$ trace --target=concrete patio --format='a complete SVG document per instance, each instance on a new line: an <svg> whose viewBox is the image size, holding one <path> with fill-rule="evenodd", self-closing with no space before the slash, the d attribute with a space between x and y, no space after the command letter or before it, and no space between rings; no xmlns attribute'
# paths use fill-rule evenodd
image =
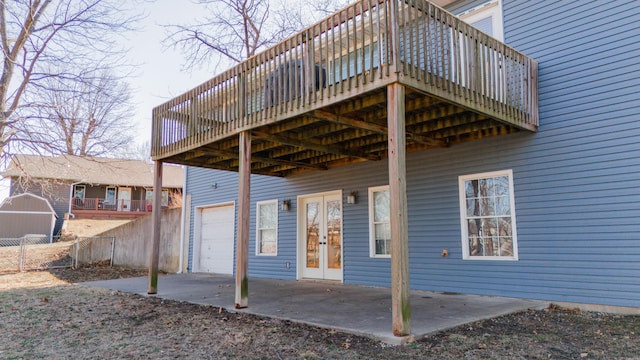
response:
<svg viewBox="0 0 640 360"><path fill-rule="evenodd" d="M392 336L391 295L389 289L313 281L291 281L268 279L249 279L249 308L234 310L234 278L230 276L206 274L174 274L160 276L158 283L158 295L153 295L161 298L222 307L228 310L299 322L375 338L391 344L401 344L407 339ZM411 323L412 335L417 338L427 334L464 324L531 308L539 309L548 306L548 302L513 298L457 294L423 291L411 291ZM147 277L88 282L80 285L105 288L147 296Z"/></svg>

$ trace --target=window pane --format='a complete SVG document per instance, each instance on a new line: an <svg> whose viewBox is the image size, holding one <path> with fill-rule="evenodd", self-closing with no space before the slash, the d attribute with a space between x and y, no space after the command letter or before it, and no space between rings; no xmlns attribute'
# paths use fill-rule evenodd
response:
<svg viewBox="0 0 640 360"><path fill-rule="evenodd" d="M375 238L376 240L383 239L390 239L390 224L388 223L381 223L379 224L375 224Z"/></svg>
<svg viewBox="0 0 640 360"><path fill-rule="evenodd" d="M375 224L374 227L375 235L374 233L375 239L376 255L390 255L390 249L389 247L390 243L390 223L381 223L379 224Z"/></svg>
<svg viewBox="0 0 640 360"><path fill-rule="evenodd" d="M107 203L111 204L115 203L115 188L107 188L107 191L105 199L105 203Z"/></svg>
<svg viewBox="0 0 640 360"><path fill-rule="evenodd" d="M469 255L474 256L483 255L481 254L482 248L482 247L480 243L480 237L476 234L469 234L468 238L469 250Z"/></svg>
<svg viewBox="0 0 640 360"><path fill-rule="evenodd" d="M390 240L388 239L376 239L375 244L376 255L390 255Z"/></svg>
<svg viewBox="0 0 640 360"><path fill-rule="evenodd" d="M390 218L389 209L390 206L389 201L389 192L385 190L386 191L378 191L373 193L374 203L374 217L373 222L388 222Z"/></svg>
<svg viewBox="0 0 640 360"><path fill-rule="evenodd" d="M276 230L270 229L265 230L259 230L260 242L260 253L265 254L276 254Z"/></svg>
<svg viewBox="0 0 640 360"><path fill-rule="evenodd" d="M494 178L495 188L495 195L498 196L508 196L509 194L509 178L505 176L501 177L498 177Z"/></svg>
<svg viewBox="0 0 640 360"><path fill-rule="evenodd" d="M275 203L260 205L260 221L259 228L264 228L275 229L276 227L277 207Z"/></svg>
<svg viewBox="0 0 640 360"><path fill-rule="evenodd" d="M512 236L512 229L511 218L509 217L501 217L503 218L498 218L498 235L501 236Z"/></svg>
<svg viewBox="0 0 640 360"><path fill-rule="evenodd" d="M76 186L75 188L75 192L74 197L78 199L84 199L85 195L85 187L83 186Z"/></svg>
<svg viewBox="0 0 640 360"><path fill-rule="evenodd" d="M478 185L478 196L481 197L485 197L489 194L491 185L491 179L479 179L478 181L477 179Z"/></svg>
<svg viewBox="0 0 640 360"><path fill-rule="evenodd" d="M482 227L481 231L483 236L496 236L498 233L498 223L497 219L493 218L487 218L483 219Z"/></svg>
<svg viewBox="0 0 640 360"><path fill-rule="evenodd" d="M469 198L478 197L478 181L476 180L469 180L465 181L465 189L466 197Z"/></svg>
<svg viewBox="0 0 640 360"><path fill-rule="evenodd" d="M274 229L262 229L264 230L260 230L260 238L263 243L268 242L275 242L276 240L276 230Z"/></svg>
<svg viewBox="0 0 640 360"><path fill-rule="evenodd" d="M513 256L513 238L509 237L500 237L499 240L499 256Z"/></svg>
<svg viewBox="0 0 640 360"><path fill-rule="evenodd" d="M473 198L469 199L468 197L467 202L467 216L471 217L474 216L479 216L480 214L480 206L479 201L477 198Z"/></svg>
<svg viewBox="0 0 640 360"><path fill-rule="evenodd" d="M307 218L306 226L307 232L307 240L306 249L307 247L306 266L309 268L319 268L319 255L320 257L319 248L319 210L318 212L319 204L316 202L312 203L308 203L306 208Z"/></svg>
<svg viewBox="0 0 640 360"><path fill-rule="evenodd" d="M472 235L479 236L481 227L482 227L482 220L480 219L469 219L468 222L468 233L470 237Z"/></svg>

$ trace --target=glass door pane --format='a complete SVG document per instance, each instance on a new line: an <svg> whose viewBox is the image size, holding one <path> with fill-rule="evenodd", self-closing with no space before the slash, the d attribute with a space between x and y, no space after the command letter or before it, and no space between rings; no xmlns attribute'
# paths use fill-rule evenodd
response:
<svg viewBox="0 0 640 360"><path fill-rule="evenodd" d="M306 268L320 268L320 235L319 233L320 229L319 202L308 202L306 206Z"/></svg>
<svg viewBox="0 0 640 360"><path fill-rule="evenodd" d="M342 218L341 211L341 202L338 200L326 201L327 221L326 225L327 243L327 269L341 269L341 254L342 256L341 248L342 244L341 228L341 222Z"/></svg>

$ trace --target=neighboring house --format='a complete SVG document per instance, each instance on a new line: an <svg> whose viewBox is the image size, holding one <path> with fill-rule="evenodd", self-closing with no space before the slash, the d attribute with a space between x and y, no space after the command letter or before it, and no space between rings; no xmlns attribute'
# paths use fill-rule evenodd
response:
<svg viewBox="0 0 640 360"><path fill-rule="evenodd" d="M13 239L22 237L26 235L37 235L44 236L48 242L52 242L57 215L52 207L46 199L32 194L20 194L6 198L0 205L0 239Z"/></svg>
<svg viewBox="0 0 640 360"><path fill-rule="evenodd" d="M575 2L541 1L439 1L453 16L422 0L360 2L198 87L154 109L153 159L187 165L186 195L192 195L189 210L189 271L234 273L241 289L235 303L243 307L246 262L249 276L296 280L313 279L392 287L394 319L405 320L406 288L540 299L563 302L640 308L640 36L640 1ZM456 15L494 36L486 36L458 20ZM291 61L299 61L298 70L290 70ZM397 335L407 331L394 325Z"/></svg>
<svg viewBox="0 0 640 360"><path fill-rule="evenodd" d="M147 214L152 208L151 201L153 181L153 165L144 161L101 158L89 158L64 155L52 157L25 155L16 155L2 176L10 179L10 195L25 193L36 194L45 198L51 203L58 217L55 228L55 234L60 231L65 213L69 213L76 218L133 218ZM184 180L184 168L179 166L166 165L163 186L162 206L174 206L181 198L181 193Z"/></svg>

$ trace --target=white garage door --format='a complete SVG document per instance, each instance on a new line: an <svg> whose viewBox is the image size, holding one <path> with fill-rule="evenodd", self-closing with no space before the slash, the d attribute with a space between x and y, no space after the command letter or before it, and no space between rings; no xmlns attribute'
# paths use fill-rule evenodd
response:
<svg viewBox="0 0 640 360"><path fill-rule="evenodd" d="M234 222L235 216L234 205L226 205L217 207L205 208L201 209L201 215L199 267L199 272L206 272L224 274L233 274L234 248Z"/></svg>

